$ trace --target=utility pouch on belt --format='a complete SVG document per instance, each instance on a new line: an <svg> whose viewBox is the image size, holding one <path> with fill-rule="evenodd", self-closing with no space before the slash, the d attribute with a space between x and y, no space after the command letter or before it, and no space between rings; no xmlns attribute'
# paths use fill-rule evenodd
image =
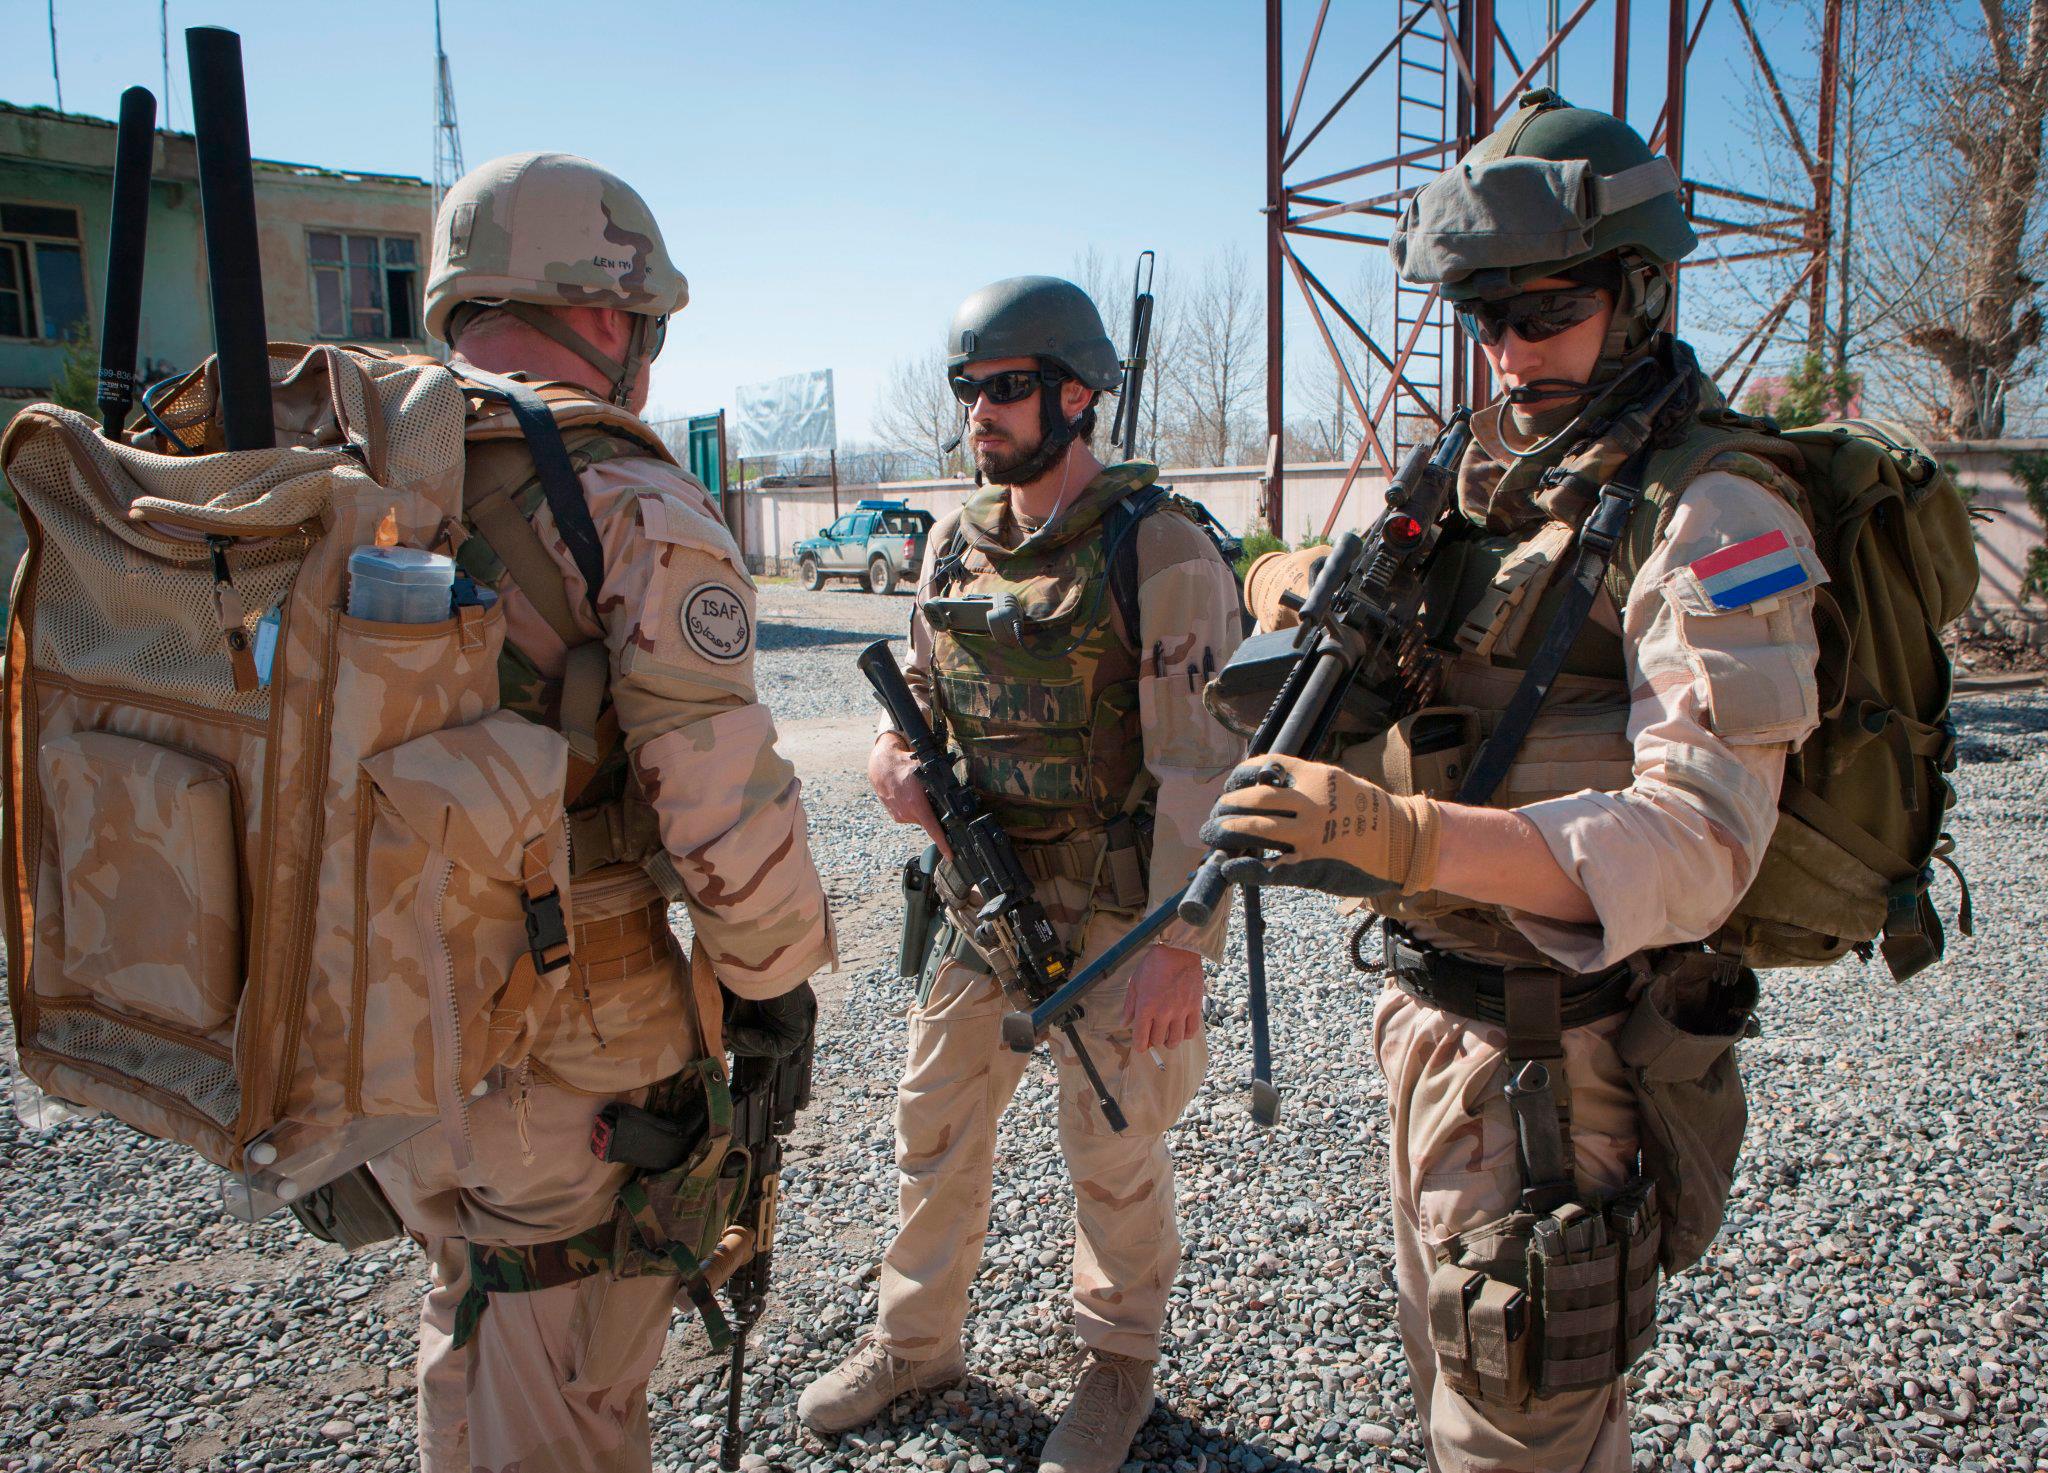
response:
<svg viewBox="0 0 2048 1473"><path fill-rule="evenodd" d="M1654 1186L1639 1176L1602 1203L1569 1202L1544 1215L1520 1211L1481 1226L1440 1245L1427 1296L1428 1323L1441 1374L1460 1395L1498 1407L1522 1407L1535 1398L1608 1386L1642 1355L1654 1337L1660 1231Z"/></svg>
<svg viewBox="0 0 2048 1473"><path fill-rule="evenodd" d="M902 875L904 913L899 948L898 974L906 978L917 978L923 974L942 904L933 880L940 861L940 853L936 845L928 845L922 853L906 862Z"/></svg>
<svg viewBox="0 0 2048 1473"><path fill-rule="evenodd" d="M1616 1050L1628 1069L1641 1110L1643 1170L1654 1184L1664 1220L1663 1267L1667 1273L1677 1273L1697 1262L1718 1232L1732 1184L1735 1162L1746 1127L1746 1104L1734 1046L1751 1028L1759 993L1756 975L1732 959L1704 953L1680 953L1662 958L1616 1040Z"/></svg>
<svg viewBox="0 0 2048 1473"><path fill-rule="evenodd" d="M289 1206L309 1234L351 1253L403 1235L404 1225L366 1166L359 1166L314 1190Z"/></svg>

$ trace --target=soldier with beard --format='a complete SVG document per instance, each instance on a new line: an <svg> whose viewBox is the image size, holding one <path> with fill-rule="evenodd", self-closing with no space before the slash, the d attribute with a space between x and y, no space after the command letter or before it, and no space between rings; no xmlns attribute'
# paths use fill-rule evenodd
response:
<svg viewBox="0 0 2048 1473"><path fill-rule="evenodd" d="M1239 643L1237 596L1231 572L1208 535L1155 485L1156 467L1139 461L1104 467L1089 450L1100 393L1118 384L1118 359L1088 295L1065 280L1030 276L997 282L968 298L954 318L947 365L985 488L931 533L905 676L921 707L964 758L966 780L999 817L1066 945L1085 963L1180 886L1200 854L1196 831L1241 748L1203 708L1202 686ZM1076 1191L1074 1318L1087 1357L1074 1394L1041 1455L1046 1473L1106 1473L1121 1466L1152 1405L1159 1332L1180 1257L1171 1162L1163 1139L1204 1078L1203 961L1219 957L1224 918L1196 930L1177 924L1091 999L1079 1031L1129 1121L1113 1132L1067 1044L1057 1037L1060 1142ZM899 1227L882 1263L879 1321L853 1354L803 1393L798 1412L814 1430L831 1433L865 1424L903 1394L941 1390L966 1374L962 1332L990 1214L996 1126L1027 1065L999 1036L1006 1001L987 964L953 926L943 927L920 982L898 1102ZM885 724L870 755L869 777L891 816L940 836L903 739ZM962 600L1015 598L1014 620Z"/></svg>

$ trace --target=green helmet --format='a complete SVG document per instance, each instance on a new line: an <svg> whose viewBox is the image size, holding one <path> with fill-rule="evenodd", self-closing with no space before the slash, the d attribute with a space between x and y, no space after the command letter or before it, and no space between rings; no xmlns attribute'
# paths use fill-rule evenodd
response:
<svg viewBox="0 0 2048 1473"><path fill-rule="evenodd" d="M1105 391L1119 386L1121 365L1095 305L1087 293L1070 281L1048 276L1022 276L997 281L970 295L955 312L948 340L946 367L952 372L971 362L1020 357L1038 358L1059 364L1090 389Z"/></svg>
<svg viewBox="0 0 2048 1473"><path fill-rule="evenodd" d="M1438 286L1448 302L1510 297L1531 280L1566 275L1602 257L1616 257L1623 266L1671 267L1698 246L1681 204L1679 179L1668 160L1654 154L1633 127L1607 112L1572 106L1549 88L1525 92L1515 112L1460 160L1408 201L1389 246L1396 269L1410 283Z"/></svg>

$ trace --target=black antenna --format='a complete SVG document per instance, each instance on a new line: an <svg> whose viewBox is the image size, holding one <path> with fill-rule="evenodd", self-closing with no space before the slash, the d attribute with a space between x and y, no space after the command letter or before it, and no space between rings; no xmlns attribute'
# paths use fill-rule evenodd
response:
<svg viewBox="0 0 2048 1473"><path fill-rule="evenodd" d="M229 451L266 448L274 444L269 365L240 38L234 31L197 26L186 31L197 157L220 393L218 416Z"/></svg>
<svg viewBox="0 0 2048 1473"><path fill-rule="evenodd" d="M1152 288L1156 258L1153 250L1141 251L1135 269L1128 357L1123 362L1124 375L1110 441L1126 457L1135 455L1143 379L1147 361L1154 303Z"/></svg>
<svg viewBox="0 0 2048 1473"><path fill-rule="evenodd" d="M104 433L112 439L124 430L139 382L136 369L154 140L155 98L147 89L136 85L122 93L117 132L97 397Z"/></svg>

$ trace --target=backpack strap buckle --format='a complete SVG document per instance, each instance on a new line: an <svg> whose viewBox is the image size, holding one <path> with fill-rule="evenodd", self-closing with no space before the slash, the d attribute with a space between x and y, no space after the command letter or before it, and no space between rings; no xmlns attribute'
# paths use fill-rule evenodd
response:
<svg viewBox="0 0 2048 1473"><path fill-rule="evenodd" d="M567 966L571 960L572 952L562 897L549 872L543 839L536 839L525 847L522 904L529 953L538 972L545 975Z"/></svg>

